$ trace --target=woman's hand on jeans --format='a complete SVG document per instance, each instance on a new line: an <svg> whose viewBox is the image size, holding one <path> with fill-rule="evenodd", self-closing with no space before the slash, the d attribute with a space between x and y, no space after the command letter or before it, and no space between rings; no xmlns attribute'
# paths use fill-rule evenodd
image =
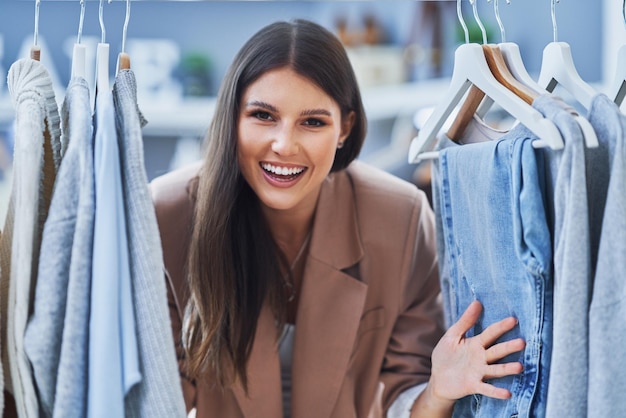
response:
<svg viewBox="0 0 626 418"><path fill-rule="evenodd" d="M498 343L495 341L516 326L517 320L511 316L489 326L480 334L468 338L464 335L477 321L482 311L481 302L473 301L458 321L450 327L435 347L432 356L432 364L431 377L427 387L414 406L412 417L428 416L422 413L427 411L435 413L431 416L450 416L455 400L471 394L479 394L493 398L506 399L511 396L510 391L485 382L484 380L518 374L524 370L520 362L495 363L510 354L523 350L525 346L524 340L520 338Z"/></svg>

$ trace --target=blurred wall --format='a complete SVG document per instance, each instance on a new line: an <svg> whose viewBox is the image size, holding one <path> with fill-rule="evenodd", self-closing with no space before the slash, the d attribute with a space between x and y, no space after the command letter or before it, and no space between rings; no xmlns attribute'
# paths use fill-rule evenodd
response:
<svg viewBox="0 0 626 418"><path fill-rule="evenodd" d="M217 85L237 50L250 35L263 26L277 19L308 18L334 30L336 20L340 15L357 25L364 14L374 14L384 29L390 43L403 46L415 41L417 26L426 24L420 20L420 1L394 0L362 1L136 1L132 2L128 38L163 38L172 40L180 46L181 54L197 50L211 58L213 83ZM564 1L557 4L558 40L571 44L574 60L581 76L590 83L602 80L602 1ZM543 47L553 39L549 0L513 0L510 5L500 0L499 9L506 30L507 40L518 43L526 66L531 74L539 73ZM61 84L65 86L69 79L71 47L62 48L76 37L79 13L79 0L42 0L40 7L39 37L48 46L43 52L54 64ZM0 0L0 38L4 47L0 47L0 65L5 72L20 55L22 44L30 42L34 25L34 0ZM445 76L451 72L454 48L459 42L455 2L438 2L446 4L442 13L443 35L442 68ZM119 52L125 11L125 1L116 0L104 6L106 41L111 44L111 54ZM87 0L83 34L85 38L99 39L101 35L98 19L98 1ZM494 18L493 1L477 0L479 14L493 35L489 42L500 42L500 35ZM463 1L464 16L469 25L474 21L471 8L467 1ZM110 65L113 72L115 63L113 58Z"/></svg>

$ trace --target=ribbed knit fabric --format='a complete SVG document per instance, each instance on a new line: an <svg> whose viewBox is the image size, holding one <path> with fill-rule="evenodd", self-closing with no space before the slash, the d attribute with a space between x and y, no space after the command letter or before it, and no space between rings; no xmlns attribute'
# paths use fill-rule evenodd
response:
<svg viewBox="0 0 626 418"><path fill-rule="evenodd" d="M598 94L594 99L590 108L588 118L598 136L600 148L604 146L604 158L596 160L594 165L588 162L587 180L598 182L604 180L607 193L599 235L597 262L593 283L592 299L589 314L589 384L587 417L608 417L621 416L626 407L626 400L623 395L626 390L626 324L622 319L626 313L626 284L623 277L626 266L626 124L626 118L617 105L604 94ZM590 218L598 225L598 217ZM589 187L597 187L595 183ZM591 201L590 208L594 208ZM593 222L591 226L593 236Z"/></svg>
<svg viewBox="0 0 626 418"><path fill-rule="evenodd" d="M167 301L162 251L158 226L145 170L141 128L146 123L137 107L136 84L133 70L122 70L117 75L113 91L122 170L125 210L127 222L136 325L142 381L131 390L126 399L126 417L161 418L174 418L186 416L178 369L174 348Z"/></svg>
<svg viewBox="0 0 626 418"><path fill-rule="evenodd" d="M8 87L15 109L15 142L13 164L13 179L11 201L5 231L12 228L10 259L10 277L3 266L2 280L3 308L7 313L1 317L7 322L2 335L6 337L3 347L3 365L7 387L14 397L19 418L38 417L38 402L30 367L23 345L23 338L34 293L42 229L46 218L56 174L61 159L60 132L60 119L50 77L42 63L31 59L20 59L11 66L8 75ZM8 262L4 256L6 248L3 252L3 264ZM8 286L8 296L4 296Z"/></svg>
<svg viewBox="0 0 626 418"><path fill-rule="evenodd" d="M547 149L542 151L548 164L547 182L553 191L547 201L552 204L554 269L552 352L550 359L547 397L545 413L546 418L587 418L589 323L589 308L592 282L591 243L589 220L588 189L586 179L585 145L582 131L572 116L571 109L547 96L541 96L533 101L533 107L555 123L564 139L565 146L562 151L556 152Z"/></svg>
<svg viewBox="0 0 626 418"><path fill-rule="evenodd" d="M33 313L26 330L24 346L31 364L40 400L42 417L82 418L86 415L88 327L95 199L94 190L92 120L88 84L83 78L73 78L69 83L62 109L62 141L67 146L58 175L48 217L44 226Z"/></svg>

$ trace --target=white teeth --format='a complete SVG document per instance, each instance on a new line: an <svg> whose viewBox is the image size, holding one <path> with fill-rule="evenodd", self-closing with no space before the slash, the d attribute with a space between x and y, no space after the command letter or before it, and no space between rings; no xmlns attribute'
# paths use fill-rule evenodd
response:
<svg viewBox="0 0 626 418"><path fill-rule="evenodd" d="M285 176L288 175L295 175L300 173L304 171L305 167L298 167L290 168L277 166L267 163L263 163L262 166L263 169L272 173Z"/></svg>

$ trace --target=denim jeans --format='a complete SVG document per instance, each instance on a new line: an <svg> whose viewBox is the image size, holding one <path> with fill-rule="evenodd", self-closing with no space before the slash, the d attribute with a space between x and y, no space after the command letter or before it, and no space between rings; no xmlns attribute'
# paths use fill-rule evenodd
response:
<svg viewBox="0 0 626 418"><path fill-rule="evenodd" d="M443 226L440 207L441 184L438 164L434 163L431 166L431 175L432 205L435 213L437 240L437 245L438 265L444 312L444 318L446 327L450 327L457 318L456 318L451 305L452 298L450 294L452 290L446 254L445 240L443 238ZM439 139L436 148L439 151L445 148L452 147L456 147L472 143L476 143L499 139L507 132L495 129L485 123L479 118L475 116L469 123L463 134L463 138L457 142L442 134Z"/></svg>
<svg viewBox="0 0 626 418"><path fill-rule="evenodd" d="M439 160L440 187L439 208L443 229L445 263L449 276L449 306L456 321L471 302L478 299L483 305L483 313L473 328L467 332L468 337L479 334L488 326L508 316L515 316L519 322L515 328L501 337L498 342L521 337L527 342L524 351L504 358L501 362L520 361L525 368L521 374L490 380L491 384L511 390L512 397L506 401L476 395L465 397L456 403L453 417L483 417L487 418L540 416L545 406L545 394L539 392L547 390L541 379L545 372L541 357L550 354L549 333L543 330L551 326L551 309L550 300L552 251L550 233L546 217L542 154L532 149L531 141L537 138L522 126L518 126L499 140L442 149Z"/></svg>

